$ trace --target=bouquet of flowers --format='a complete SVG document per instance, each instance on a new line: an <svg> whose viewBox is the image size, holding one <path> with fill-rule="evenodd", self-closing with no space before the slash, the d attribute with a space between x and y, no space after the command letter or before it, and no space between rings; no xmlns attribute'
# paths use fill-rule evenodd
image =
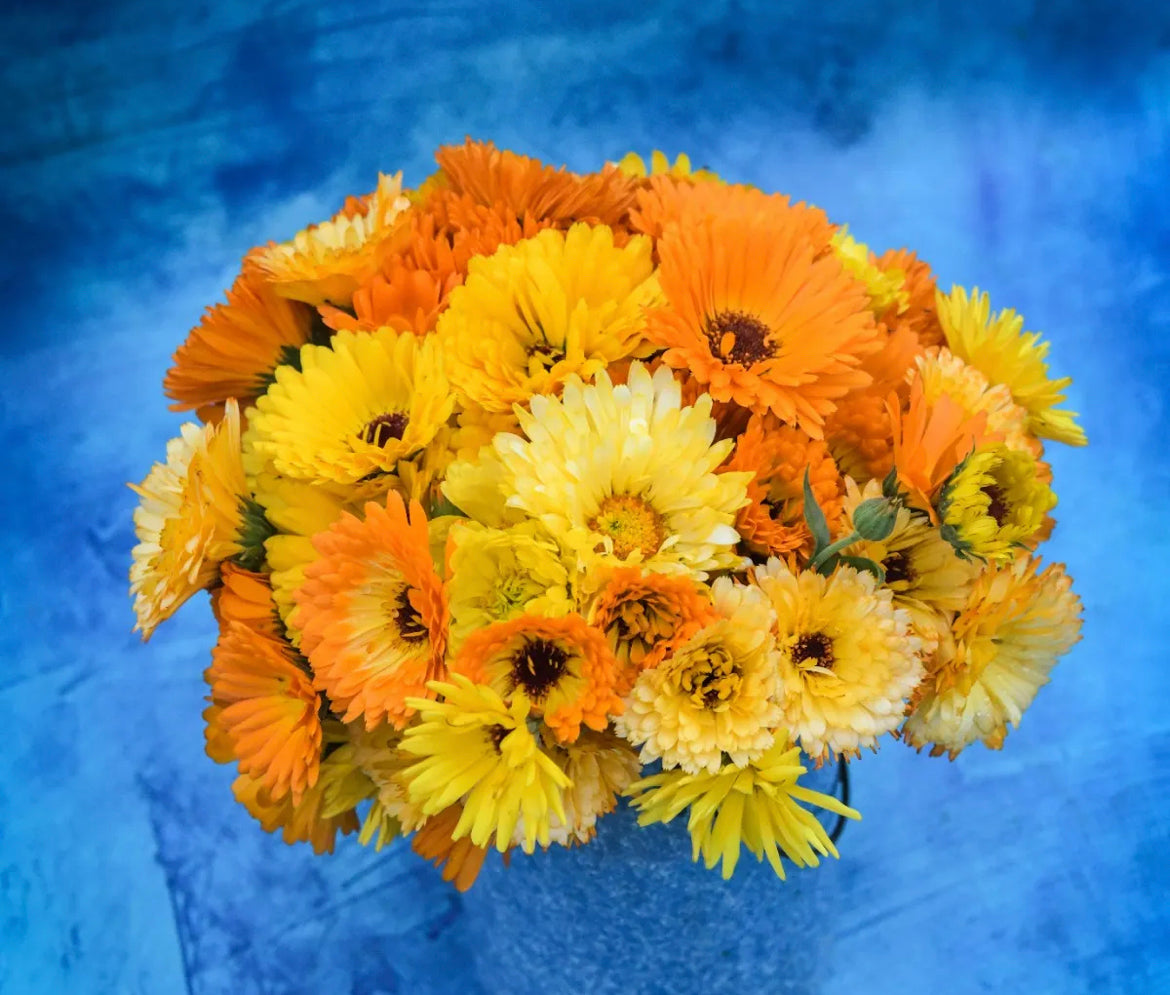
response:
<svg viewBox="0 0 1170 995"><path fill-rule="evenodd" d="M783 872L837 852L811 807L857 819L854 809L801 783L811 764L849 761L887 735L951 758L976 740L997 749L1080 631L1080 604L1061 563L1042 566L1036 551L1053 526L1054 495L1043 442L1085 443L1072 413L1059 409L1068 380L1048 376L1046 346L1011 309L992 314L986 294L938 290L929 266L905 250L876 255L818 209L653 155L649 168L637 154L582 175L471 140L437 151L438 170L412 191L393 175L322 223L248 253L235 283L180 346L163 384L176 409L197 412L140 485L130 589L143 638L197 591L208 588L220 631L207 676L206 752L239 768L234 794L266 830L330 851L339 830L379 846L402 834L462 889L474 881L487 850L585 845L624 794L646 825L686 814L695 857L731 876L743 848Z"/></svg>

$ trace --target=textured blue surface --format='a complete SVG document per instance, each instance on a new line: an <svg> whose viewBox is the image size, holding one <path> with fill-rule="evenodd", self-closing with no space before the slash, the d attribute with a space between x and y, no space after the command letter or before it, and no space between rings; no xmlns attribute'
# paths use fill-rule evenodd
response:
<svg viewBox="0 0 1170 995"><path fill-rule="evenodd" d="M1000 754L973 748L951 765L891 745L855 767L856 803L866 818L845 835L842 861L819 871L835 904L825 917L782 926L831 934L833 953L820 970L824 993L1170 992L1170 725L1166 668L1170 390L1170 7L1135 2L775 4L769 1L547 3L178 3L173 0L114 0L100 5L26 4L0 13L0 291L0 437L6 466L0 487L0 730L0 993L488 993L473 967L474 936L459 898L404 848L368 853L350 841L325 860L265 836L230 798L231 773L203 757L200 712L213 629L205 598L192 603L145 648L132 639L126 588L132 497L123 482L140 479L178 428L159 391L169 356L205 305L217 299L247 248L327 215L347 193L370 188L379 167L422 180L434 145L471 134L583 169L633 148L684 151L727 176L814 200L876 248L908 244L933 263L942 283L978 284L1051 337L1054 369L1070 376L1092 447L1053 453L1062 519L1049 555L1068 562L1086 606L1085 634ZM661 990L690 991L686 935ZM654 915L648 905L629 909L632 924Z"/></svg>

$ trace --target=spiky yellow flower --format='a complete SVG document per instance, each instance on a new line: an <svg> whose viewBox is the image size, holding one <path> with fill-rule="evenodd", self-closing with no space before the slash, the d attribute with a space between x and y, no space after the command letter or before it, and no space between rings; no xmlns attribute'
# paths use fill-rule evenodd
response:
<svg viewBox="0 0 1170 995"><path fill-rule="evenodd" d="M783 721L807 754L815 759L859 753L862 746L877 749L877 737L898 727L906 700L922 676L923 666L919 657L920 641L912 632L909 613L894 606L892 591L877 587L873 574L840 566L829 578L810 570L793 574L781 561L774 559L754 571L755 579L775 611Z"/></svg>
<svg viewBox="0 0 1170 995"><path fill-rule="evenodd" d="M504 411L536 394L554 393L572 373L588 380L607 365L628 356L645 353L643 306L656 299L650 239L638 235L622 247L616 247L609 227L577 224L564 233L551 228L511 246L501 246L492 256L472 258L466 283L451 293L448 307L438 321L437 332L447 354L449 375L460 396L490 411Z"/></svg>
<svg viewBox="0 0 1170 995"><path fill-rule="evenodd" d="M939 501L942 534L961 556L1001 563L1011 560L1022 544L1036 534L1044 522L1045 514L1056 505L1056 496L1040 475L1037 460L1029 454L1000 445L977 450L959 465L943 487Z"/></svg>
<svg viewBox="0 0 1170 995"><path fill-rule="evenodd" d="M915 706L902 731L903 738L917 749L932 744L932 755L948 752L953 759L962 749L979 739L992 749L1000 749L1010 726L1017 726L1059 658L1080 639L1081 605L1062 564L1052 564L1041 570L1038 558L1023 557L1006 566L989 569L980 576L954 624L954 641L943 645L928 664L928 673L915 697Z"/></svg>
<svg viewBox="0 0 1170 995"><path fill-rule="evenodd" d="M848 273L865 285L872 310L879 314L891 310L896 314L906 311L909 303L909 295L904 286L905 273L895 268L883 269L878 266L876 257L865 244L858 241L849 234L847 226L842 226L832 235L831 243L834 254Z"/></svg>
<svg viewBox="0 0 1170 995"><path fill-rule="evenodd" d="M647 570L690 574L702 580L709 571L739 566L743 560L733 550L740 537L733 526L736 510L746 502L747 473L714 473L731 448L731 441L715 443L710 396L701 395L694 406L682 407L680 388L668 369L659 369L653 376L639 363L634 363L626 385L614 386L606 372L598 373L595 384L585 385L575 376L566 383L562 399L539 395L519 417L527 439L507 433L495 436L490 475L462 472L456 462L444 486L445 495L468 514L473 506L503 520L510 508L539 520L550 535L587 567L641 564ZM496 489L486 495L482 488L493 479Z"/></svg>
<svg viewBox="0 0 1170 995"><path fill-rule="evenodd" d="M222 421L201 427L191 422L180 427L181 435L167 443L167 463L157 463L140 485L129 485L141 500L133 515L137 542L133 550L130 578L138 629L147 640L158 625L172 615L189 598L218 579L220 562L241 552L240 534L247 489L241 457L240 421L235 399L227 401Z"/></svg>
<svg viewBox="0 0 1170 995"><path fill-rule="evenodd" d="M504 530L487 528L472 522L460 522L452 526L448 540L448 592L452 618L449 645L455 654L472 633L496 622L505 621L524 613L552 616L564 615L573 610L569 571L555 543L546 537L537 523L527 522Z"/></svg>
<svg viewBox="0 0 1170 995"><path fill-rule="evenodd" d="M531 854L537 845L551 845L551 819L567 820L562 797L571 780L545 751L528 727L529 707L525 696L515 696L510 706L491 688L474 684L462 675L452 674L452 683L431 682L429 689L443 700L409 699L407 705L419 710L419 720L407 729L400 748L420 759L403 773L412 800L431 816L460 801L464 808L450 838L469 837L475 846L486 847L493 843L501 853L513 844L516 828L522 818L524 830L518 845Z"/></svg>
<svg viewBox="0 0 1170 995"><path fill-rule="evenodd" d="M288 366L277 369L276 381L250 411L249 440L251 450L282 475L313 482L333 482L352 485L371 477L396 473L398 464L429 445L452 412L454 402L444 372L436 342L386 328L373 333L337 332L330 347L307 345L301 350L301 371Z"/></svg>
<svg viewBox="0 0 1170 995"><path fill-rule="evenodd" d="M718 578L711 587L718 620L700 630L653 669L642 671L626 701L626 711L615 719L615 730L640 749L643 764L660 758L665 768L680 767L689 772L718 772L725 752L740 766L767 750L773 743L773 730L781 715L774 699L777 688L777 650L772 636L773 616L765 597L757 589L733 583L729 578Z"/></svg>
<svg viewBox="0 0 1170 995"><path fill-rule="evenodd" d="M703 860L709 870L721 861L723 879L731 878L743 846L761 861L766 858L776 874L785 879L781 853L799 867L818 866L819 856L839 855L827 832L811 811L800 804L814 805L850 819L860 819L860 814L833 797L801 786L798 779L806 772L799 749L790 745L784 735L779 735L770 749L747 765L725 764L713 772L666 771L637 781L626 791L639 811L639 825L670 821L689 807L688 826L693 846L693 861Z"/></svg>
<svg viewBox="0 0 1170 995"><path fill-rule="evenodd" d="M954 287L948 296L938 292L937 302L939 318L951 351L983 373L991 383L1007 385L1015 402L1027 410L1031 434L1073 445L1083 445L1087 442L1083 429L1075 423L1076 413L1055 407L1066 399L1064 393L1072 378L1050 379L1046 361L1049 345L1036 332L1024 333L1023 317L1010 308L991 315L989 297L975 288L970 295L961 287Z"/></svg>
<svg viewBox="0 0 1170 995"><path fill-rule="evenodd" d="M688 154L679 153L672 164L669 159L662 151L655 149L651 154L649 167L639 154L632 151L626 154L616 165L619 170L629 176L641 179L650 176L668 176L676 180L705 181L722 182L716 173L705 168L693 169Z"/></svg>

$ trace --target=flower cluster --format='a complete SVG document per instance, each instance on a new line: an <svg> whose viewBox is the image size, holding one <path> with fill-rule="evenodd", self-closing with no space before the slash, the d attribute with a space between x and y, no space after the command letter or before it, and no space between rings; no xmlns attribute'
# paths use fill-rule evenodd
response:
<svg viewBox="0 0 1170 995"><path fill-rule="evenodd" d="M1047 347L1012 310L992 314L985 294L938 290L929 266L904 250L877 256L817 209L654 156L649 169L636 154L584 175L472 141L437 152L438 170L412 191L391 175L325 222L247 254L237 281L178 349L164 386L176 409L197 412L140 486L130 591L144 638L198 590L209 589L220 632L208 670L207 753L239 768L234 794L266 829L329 851L339 830L380 846L401 834L462 889L472 884L487 851L587 844L624 794L647 825L686 813L696 858L730 876L744 847L784 876L782 857L801 867L837 850L812 808L856 818L856 811L801 783L811 764L848 762L887 735L952 758L976 740L996 749L1079 634L1080 606L1062 566L1038 561L1055 502L1044 443L1085 443L1046 364Z"/></svg>

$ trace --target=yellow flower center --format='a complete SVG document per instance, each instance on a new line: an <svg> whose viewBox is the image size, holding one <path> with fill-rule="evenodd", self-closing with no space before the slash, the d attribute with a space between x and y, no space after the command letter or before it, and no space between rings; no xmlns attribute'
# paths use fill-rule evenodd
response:
<svg viewBox="0 0 1170 995"><path fill-rule="evenodd" d="M729 363L749 367L775 355L777 344L771 341L769 327L756 316L742 311L721 311L707 318L705 332L712 355Z"/></svg>
<svg viewBox="0 0 1170 995"><path fill-rule="evenodd" d="M690 698L691 702L698 708L717 712L726 711L738 696L743 677L729 651L719 644L700 647L697 652L688 655L683 659L675 677L679 690Z"/></svg>
<svg viewBox="0 0 1170 995"><path fill-rule="evenodd" d="M646 559L658 551L666 536L664 518L642 498L632 495L611 495L602 501L594 518L588 523L591 530L612 539L614 554L623 560L636 550L640 550Z"/></svg>

